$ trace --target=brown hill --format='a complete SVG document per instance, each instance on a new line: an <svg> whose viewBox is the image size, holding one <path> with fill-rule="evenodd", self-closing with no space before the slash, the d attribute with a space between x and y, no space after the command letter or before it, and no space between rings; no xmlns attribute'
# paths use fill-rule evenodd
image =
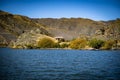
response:
<svg viewBox="0 0 120 80"><path fill-rule="evenodd" d="M18 15L14 15L6 12L0 11L0 36L4 37L2 38L0 38L0 43L1 41L0 45L1 43L2 45L3 39L7 39L3 41L7 41L8 43L12 40L16 40L19 35L25 32L27 32L33 29L40 29L40 33L43 34L44 34L48 35L49 33L45 30L43 26L34 22L29 18L25 16Z"/></svg>
<svg viewBox="0 0 120 80"><path fill-rule="evenodd" d="M39 24L43 24L50 33L55 36L63 36L65 39L70 40L75 38L78 37L82 36L83 38L83 36L94 37L98 38L102 39L101 38L106 40L107 39L116 39L114 38L120 39L120 19L115 20L111 21L94 21L89 19L79 18L65 18L57 19L47 18L44 18L40 19L33 19L31 20Z"/></svg>
<svg viewBox="0 0 120 80"><path fill-rule="evenodd" d="M67 40L71 40L78 37L88 37L89 39L92 38L105 39L103 40L114 39L120 39L120 19L113 20L109 21L94 21L90 19L78 18L62 18L58 19L48 18L40 18L42 19L34 18L29 18L25 16L18 15L14 15L3 11L0 11L0 45L7 44L12 40L16 40L18 37L20 35L26 32L30 32L32 30L37 32L38 33L48 35L52 35L53 37L60 36L64 37Z"/></svg>

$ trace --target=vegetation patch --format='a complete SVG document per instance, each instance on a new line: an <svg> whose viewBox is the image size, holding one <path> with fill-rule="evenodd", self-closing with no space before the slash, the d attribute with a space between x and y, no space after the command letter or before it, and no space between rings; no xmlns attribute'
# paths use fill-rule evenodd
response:
<svg viewBox="0 0 120 80"><path fill-rule="evenodd" d="M102 47L104 43L104 41L103 40L99 40L95 38L89 41L89 46L91 46L93 48L98 49Z"/></svg>
<svg viewBox="0 0 120 80"><path fill-rule="evenodd" d="M86 44L87 46L87 41L85 39L81 39L79 38L77 39L76 39L70 42L70 46L69 47L73 49L81 49L85 48Z"/></svg>
<svg viewBox="0 0 120 80"><path fill-rule="evenodd" d="M40 48L54 48L55 47L55 43L52 39L48 38L43 38L39 40L37 44L37 47Z"/></svg>

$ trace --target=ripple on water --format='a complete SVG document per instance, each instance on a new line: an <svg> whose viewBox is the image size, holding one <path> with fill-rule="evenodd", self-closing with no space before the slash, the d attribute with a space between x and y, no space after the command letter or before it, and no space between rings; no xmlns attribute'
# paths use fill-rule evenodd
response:
<svg viewBox="0 0 120 80"><path fill-rule="evenodd" d="M119 80L120 78L120 53L119 55L120 51L93 51L69 50L24 50L12 49L4 48L4 51L3 48L1 53L0 51L0 60L1 58L0 65L0 80L41 80Z"/></svg>

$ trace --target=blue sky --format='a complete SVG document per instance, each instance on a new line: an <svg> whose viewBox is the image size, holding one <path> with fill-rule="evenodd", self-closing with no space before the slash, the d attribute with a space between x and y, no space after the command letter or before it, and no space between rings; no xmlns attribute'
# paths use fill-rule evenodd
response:
<svg viewBox="0 0 120 80"><path fill-rule="evenodd" d="M0 10L6 11L14 14L18 14L27 16L33 18L63 18L61 17L69 18L73 17L76 18L80 17L83 18L87 18L95 20L110 20L118 18L120 18L120 0L0 0Z"/></svg>

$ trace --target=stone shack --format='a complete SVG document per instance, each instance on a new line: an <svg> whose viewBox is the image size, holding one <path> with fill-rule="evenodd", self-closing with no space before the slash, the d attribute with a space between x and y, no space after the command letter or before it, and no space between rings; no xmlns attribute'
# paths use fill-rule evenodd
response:
<svg viewBox="0 0 120 80"><path fill-rule="evenodd" d="M66 40L61 36L56 36L58 37L53 37L59 42L64 42Z"/></svg>

